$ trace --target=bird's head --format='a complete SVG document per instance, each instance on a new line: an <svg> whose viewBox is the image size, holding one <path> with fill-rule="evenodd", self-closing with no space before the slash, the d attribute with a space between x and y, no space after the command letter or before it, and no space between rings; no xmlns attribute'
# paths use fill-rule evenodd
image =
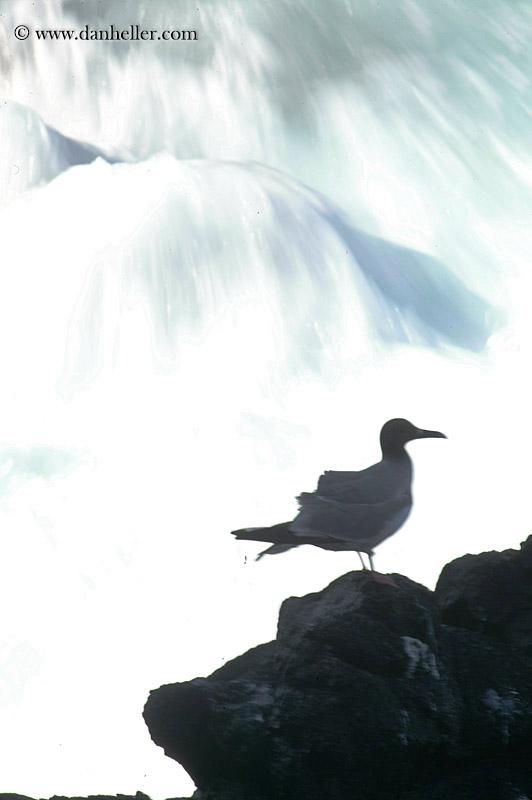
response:
<svg viewBox="0 0 532 800"><path fill-rule="evenodd" d="M380 440L383 455L390 455L402 453L405 444L412 440L424 438L447 438L442 432L435 431L418 428L405 419L398 418L387 421L384 425L381 431Z"/></svg>

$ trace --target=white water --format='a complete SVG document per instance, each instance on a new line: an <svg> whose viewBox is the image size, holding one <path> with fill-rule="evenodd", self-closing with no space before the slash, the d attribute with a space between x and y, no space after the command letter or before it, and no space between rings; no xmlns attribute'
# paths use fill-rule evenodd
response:
<svg viewBox="0 0 532 800"><path fill-rule="evenodd" d="M140 712L150 687L207 673L243 650L274 635L277 609L284 596L318 589L357 563L348 555L314 552L309 548L254 564L255 546L235 543L227 532L240 526L275 523L294 514L294 494L312 487L323 468L360 468L377 458L377 433L384 419L399 415L449 434L450 441L412 444L416 467L416 510L404 530L378 550L377 566L433 585L443 562L463 552L515 546L528 534L528 475L519 468L530 441L528 414L531 168L530 11L524 2L485 3L481 14L465 3L361 2L268 3L181 3L178 20L165 3L106 5L105 20L72 15L72 3L47 3L40 19L29 1L1 9L0 208L0 351L2 427L0 431L1 603L10 610L0 630L1 790L40 796L144 791L156 799L192 791L185 774L150 742ZM197 43L16 42L13 27L80 28L85 24L198 29Z"/></svg>

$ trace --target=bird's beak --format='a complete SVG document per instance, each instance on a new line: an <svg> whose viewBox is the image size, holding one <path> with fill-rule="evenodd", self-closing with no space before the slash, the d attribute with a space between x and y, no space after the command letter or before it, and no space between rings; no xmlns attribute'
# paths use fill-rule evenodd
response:
<svg viewBox="0 0 532 800"><path fill-rule="evenodd" d="M443 438L447 439L447 436L441 432L421 429L417 429L417 438Z"/></svg>

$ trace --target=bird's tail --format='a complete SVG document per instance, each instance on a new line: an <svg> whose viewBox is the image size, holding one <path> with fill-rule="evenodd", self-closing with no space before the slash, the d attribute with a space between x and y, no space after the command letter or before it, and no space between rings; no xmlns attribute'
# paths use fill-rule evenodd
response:
<svg viewBox="0 0 532 800"><path fill-rule="evenodd" d="M295 544L275 544L262 551L256 556L255 561L259 561L264 555L272 555L281 553L286 551L296 546Z"/></svg>
<svg viewBox="0 0 532 800"><path fill-rule="evenodd" d="M272 555L284 552L298 545L299 543L293 533L289 528L290 523L286 522L269 527L263 527L240 529L231 533L239 540L247 540L263 542L270 542L273 544L258 555L256 560L259 560L264 555Z"/></svg>
<svg viewBox="0 0 532 800"><path fill-rule="evenodd" d="M285 522L269 527L264 527L248 528L232 531L232 533L238 540L249 540L263 542L271 542L275 544L290 544L294 539L294 535L289 529L289 523Z"/></svg>

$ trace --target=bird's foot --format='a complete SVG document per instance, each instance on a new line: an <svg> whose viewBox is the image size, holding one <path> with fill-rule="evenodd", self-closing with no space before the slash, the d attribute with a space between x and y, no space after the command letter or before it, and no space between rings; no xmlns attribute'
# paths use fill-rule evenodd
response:
<svg viewBox="0 0 532 800"><path fill-rule="evenodd" d="M373 570L365 570L366 574L375 582L378 583L392 586L396 588L399 588L393 579L393 578L388 575L382 574Z"/></svg>

